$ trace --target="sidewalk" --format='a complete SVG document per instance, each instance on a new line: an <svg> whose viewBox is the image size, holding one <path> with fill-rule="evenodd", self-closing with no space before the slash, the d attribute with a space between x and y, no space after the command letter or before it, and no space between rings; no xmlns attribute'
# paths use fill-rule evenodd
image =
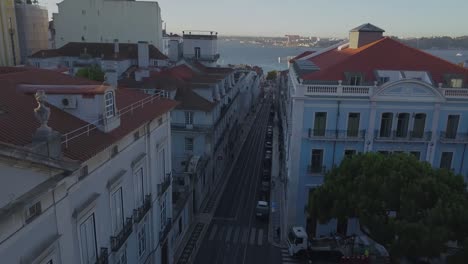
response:
<svg viewBox="0 0 468 264"><path fill-rule="evenodd" d="M237 144L238 148L234 151L236 152L235 157L230 167L226 169L227 173L222 174L228 176L217 182L215 188L215 191L205 201L200 208L202 213L199 214L194 217L194 221L190 225L189 230L185 235L179 247L175 251L173 261L173 263L182 264L188 264L193 262L199 247L212 219L214 213L213 210L219 202L222 194L227 184L228 180L241 153L242 148L258 113L262 106L260 98L256 103L255 112L250 112L242 126L240 137L241 144Z"/></svg>
<svg viewBox="0 0 468 264"><path fill-rule="evenodd" d="M282 235L284 232L283 228L284 224L282 219L282 214L284 214L284 185L280 178L279 140L278 119L276 115L275 116L273 126L273 140L272 144L273 150L272 159L271 182L271 191L270 196L271 206L271 210L269 226L269 240L272 245L279 247L283 247L285 243L282 243Z"/></svg>

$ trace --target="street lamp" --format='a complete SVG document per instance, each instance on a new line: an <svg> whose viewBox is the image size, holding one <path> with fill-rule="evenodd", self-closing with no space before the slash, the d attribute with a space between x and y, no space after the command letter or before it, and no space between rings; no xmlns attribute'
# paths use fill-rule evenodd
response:
<svg viewBox="0 0 468 264"><path fill-rule="evenodd" d="M12 19L10 16L9 20L8 29L10 35L12 46L13 63L16 67L16 55L15 48L14 35L15 33L12 24Z"/></svg>

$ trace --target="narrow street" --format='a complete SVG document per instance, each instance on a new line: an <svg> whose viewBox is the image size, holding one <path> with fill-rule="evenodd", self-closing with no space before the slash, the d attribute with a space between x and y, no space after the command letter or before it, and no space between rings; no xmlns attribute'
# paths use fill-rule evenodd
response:
<svg viewBox="0 0 468 264"><path fill-rule="evenodd" d="M268 220L260 220L256 218L255 211L256 204L260 195L262 168L263 170L264 147L271 105L271 99L267 99L259 113L249 134L218 204L215 210L214 215L198 252L194 263L199 264L214 263L218 264L259 263L298 263L288 257L286 249L272 246L268 240Z"/></svg>

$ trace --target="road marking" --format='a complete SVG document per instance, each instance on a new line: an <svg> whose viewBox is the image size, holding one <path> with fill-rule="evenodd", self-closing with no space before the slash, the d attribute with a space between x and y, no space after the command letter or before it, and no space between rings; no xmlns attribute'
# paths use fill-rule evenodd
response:
<svg viewBox="0 0 468 264"><path fill-rule="evenodd" d="M234 232L234 234L233 243L237 243L237 242L239 238L240 231L240 227L238 226L237 226Z"/></svg>
<svg viewBox="0 0 468 264"><path fill-rule="evenodd" d="M218 234L218 239L216 240L222 240L223 235L225 228L226 227L222 226L220 227L220 231L218 232L219 236Z"/></svg>
<svg viewBox="0 0 468 264"><path fill-rule="evenodd" d="M289 253L288 250L289 249L283 248L280 250L283 252Z"/></svg>
<svg viewBox="0 0 468 264"><path fill-rule="evenodd" d="M233 227L231 226L229 226L226 237L225 241L228 242L230 241L232 231Z"/></svg>
<svg viewBox="0 0 468 264"><path fill-rule="evenodd" d="M263 229L261 229L259 230L258 239L258 245L261 246L263 242Z"/></svg>
<svg viewBox="0 0 468 264"><path fill-rule="evenodd" d="M250 237L249 244L253 245L255 240L256 230L255 228L252 228L252 232L250 233Z"/></svg>
<svg viewBox="0 0 468 264"><path fill-rule="evenodd" d="M247 242L249 230L246 226L243 231L242 240L242 244L246 244Z"/></svg>
<svg viewBox="0 0 468 264"><path fill-rule="evenodd" d="M217 229L217 225L215 224L212 229L209 237L209 241L212 241L214 239Z"/></svg>

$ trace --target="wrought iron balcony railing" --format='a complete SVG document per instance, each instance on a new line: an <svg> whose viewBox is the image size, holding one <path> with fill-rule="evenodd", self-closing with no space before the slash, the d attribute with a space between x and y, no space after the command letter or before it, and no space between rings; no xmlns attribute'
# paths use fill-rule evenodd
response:
<svg viewBox="0 0 468 264"><path fill-rule="evenodd" d="M124 224L123 229L119 232L117 236L111 236L111 248L112 252L117 252L125 242L131 234L132 232L133 224L133 220L130 216L129 218L127 218Z"/></svg>
<svg viewBox="0 0 468 264"><path fill-rule="evenodd" d="M171 123L171 127L173 131L185 131L204 132L210 132L213 128L213 126L211 125L191 124L181 123Z"/></svg>
<svg viewBox="0 0 468 264"><path fill-rule="evenodd" d="M110 263L108 261L109 254L108 253L108 248L102 247L100 249L100 253L97 259L96 264L106 264Z"/></svg>
<svg viewBox="0 0 468 264"><path fill-rule="evenodd" d="M414 131L400 131L396 130L392 131L379 130L375 130L375 138L376 140L385 141L399 141L422 142L427 142L431 140L432 138L432 132Z"/></svg>
<svg viewBox="0 0 468 264"><path fill-rule="evenodd" d="M307 172L310 174L325 174L326 172L326 166L315 166L309 165L307 168Z"/></svg>
<svg viewBox="0 0 468 264"><path fill-rule="evenodd" d="M360 141L365 139L366 130L328 130L314 129L310 129L309 128L307 137L311 139L320 139L337 140L341 140Z"/></svg>
<svg viewBox="0 0 468 264"><path fill-rule="evenodd" d="M144 217L151 208L152 204L151 198L151 194L149 194L145 196L145 199L143 205L133 211L133 219L135 223L139 223Z"/></svg>
<svg viewBox="0 0 468 264"><path fill-rule="evenodd" d="M163 182L157 185L158 196L160 196L164 194L171 184L171 178L172 178L170 174L167 174Z"/></svg>
<svg viewBox="0 0 468 264"><path fill-rule="evenodd" d="M220 58L220 54L208 55L204 55L202 54L197 56L196 54L185 54L184 57L187 58L202 61L215 61L219 59Z"/></svg>
<svg viewBox="0 0 468 264"><path fill-rule="evenodd" d="M458 143L468 143L468 133L459 133L453 132L441 131L440 136L440 140L441 142Z"/></svg>
<svg viewBox="0 0 468 264"><path fill-rule="evenodd" d="M163 243L167 237L172 226L172 218L167 218L163 228L159 233L159 239L160 243Z"/></svg>

